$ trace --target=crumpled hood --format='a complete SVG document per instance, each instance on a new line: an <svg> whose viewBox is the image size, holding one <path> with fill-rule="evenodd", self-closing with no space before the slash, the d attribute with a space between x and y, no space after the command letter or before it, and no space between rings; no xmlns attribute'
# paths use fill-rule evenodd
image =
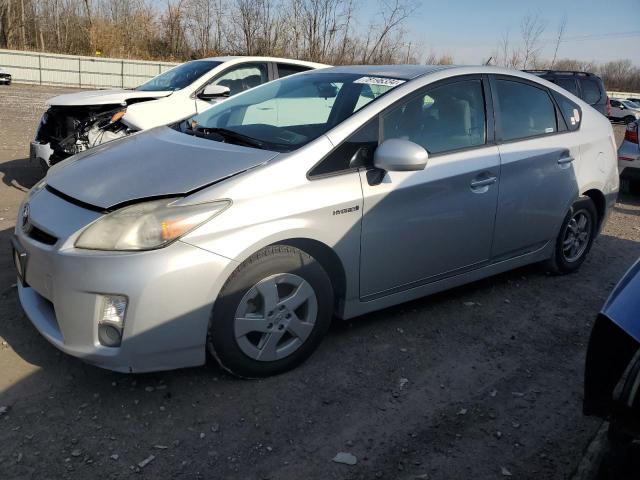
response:
<svg viewBox="0 0 640 480"><path fill-rule="evenodd" d="M112 89L110 90L94 90L65 94L54 97L48 100L47 104L51 106L82 106L95 105L122 104L131 99L143 99L148 98L153 99L170 96L173 91L140 91L120 89Z"/></svg>
<svg viewBox="0 0 640 480"><path fill-rule="evenodd" d="M159 127L154 129L101 145L69 158L50 169L46 177L47 185L59 192L81 202L107 210L121 204L151 197L183 195L266 162L275 157L279 153L219 142L184 134L167 127Z"/></svg>

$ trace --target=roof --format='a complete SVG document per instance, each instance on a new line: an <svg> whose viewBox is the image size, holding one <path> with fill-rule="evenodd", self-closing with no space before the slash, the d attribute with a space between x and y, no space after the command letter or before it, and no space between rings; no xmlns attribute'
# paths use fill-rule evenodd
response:
<svg viewBox="0 0 640 480"><path fill-rule="evenodd" d="M316 68L327 67L328 65L307 61L289 58L285 58L264 56L219 56L215 57L211 57L196 59L194 60L205 60L223 62L221 63L240 60L245 61L258 61L279 62L283 62L301 65L305 65Z"/></svg>
<svg viewBox="0 0 640 480"><path fill-rule="evenodd" d="M390 77L405 80L410 80L417 77L449 68L454 68L450 65L347 65L323 69L322 73L350 73L371 76Z"/></svg>

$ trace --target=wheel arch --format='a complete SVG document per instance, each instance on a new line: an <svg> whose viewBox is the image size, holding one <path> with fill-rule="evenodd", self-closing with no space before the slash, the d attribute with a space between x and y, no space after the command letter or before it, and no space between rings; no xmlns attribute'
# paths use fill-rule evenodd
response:
<svg viewBox="0 0 640 480"><path fill-rule="evenodd" d="M342 262L337 254L331 247L320 241L308 238L289 238L289 239L277 241L270 245L286 245L294 247L304 251L316 259L326 271L330 279L334 293L334 313L339 315L342 310L346 293L346 273Z"/></svg>
<svg viewBox="0 0 640 480"><path fill-rule="evenodd" d="M606 199L604 194L600 189L592 188L582 193L582 195L590 198L593 202L596 208L598 215L598 228L600 228L605 217L606 213Z"/></svg>

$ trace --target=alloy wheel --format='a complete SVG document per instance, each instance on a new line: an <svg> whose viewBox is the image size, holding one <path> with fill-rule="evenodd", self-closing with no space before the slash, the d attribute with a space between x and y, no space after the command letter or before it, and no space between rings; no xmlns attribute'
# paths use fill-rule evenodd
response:
<svg viewBox="0 0 640 480"><path fill-rule="evenodd" d="M590 216L586 210L579 210L573 214L565 229L562 246L562 252L567 262L573 262L577 260L583 255L587 248L590 240L592 228Z"/></svg>
<svg viewBox="0 0 640 480"><path fill-rule="evenodd" d="M314 328L318 312L318 304L315 291L307 281L298 275L287 273L280 273L263 279L248 290L242 298L236 310L234 321L234 331L237 344L246 355L255 360L268 362L285 358L300 348L311 334Z"/></svg>

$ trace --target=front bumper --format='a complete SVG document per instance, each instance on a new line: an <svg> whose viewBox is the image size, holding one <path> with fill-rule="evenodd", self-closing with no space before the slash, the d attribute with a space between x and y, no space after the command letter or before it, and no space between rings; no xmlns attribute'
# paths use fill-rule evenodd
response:
<svg viewBox="0 0 640 480"><path fill-rule="evenodd" d="M26 256L24 268L24 283L19 282L18 291L21 304L27 316L39 332L51 343L64 352L101 367L122 372L141 372L171 369L199 365L205 362L205 348L207 329L213 303L225 280L236 264L231 260L179 241L165 248L143 252L102 252L73 249L74 238L59 239L54 245L46 245L30 237L21 228L17 228L15 239ZM125 295L128 299L121 347L104 347L98 341L98 323L103 294ZM67 204L65 208L43 208L62 217L66 210L84 210L45 191L38 194L51 197L47 203ZM43 212L41 202L31 202L34 219Z"/></svg>

